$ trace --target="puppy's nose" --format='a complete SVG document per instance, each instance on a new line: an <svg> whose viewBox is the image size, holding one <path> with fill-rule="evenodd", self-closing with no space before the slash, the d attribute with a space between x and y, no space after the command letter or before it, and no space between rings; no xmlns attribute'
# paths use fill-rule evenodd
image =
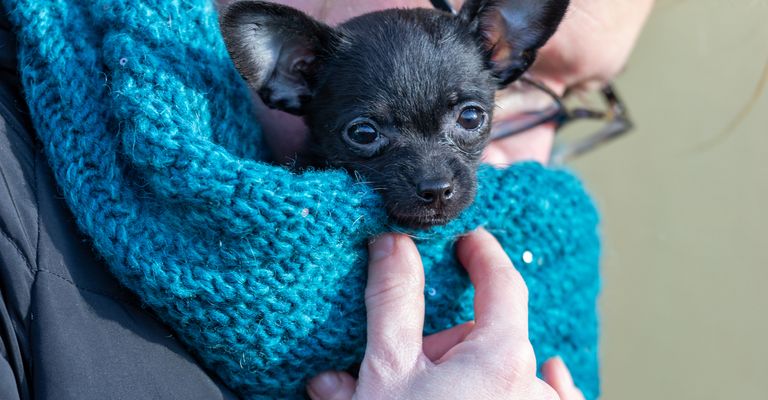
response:
<svg viewBox="0 0 768 400"><path fill-rule="evenodd" d="M446 179L431 179L420 182L417 186L417 191L418 197L427 203L431 204L440 203L444 203L452 198L454 191L452 183Z"/></svg>

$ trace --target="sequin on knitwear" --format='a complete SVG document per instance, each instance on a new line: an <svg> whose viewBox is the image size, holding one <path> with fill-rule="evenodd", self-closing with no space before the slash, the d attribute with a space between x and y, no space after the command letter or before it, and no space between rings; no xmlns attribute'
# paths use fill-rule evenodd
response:
<svg viewBox="0 0 768 400"><path fill-rule="evenodd" d="M259 161L265 158L260 132L249 103L248 92L227 55L218 28L216 11L211 1L93 0L3 0L20 37L20 70L34 123L63 193L79 224L115 275L161 317L206 367L245 398L301 398L307 378L322 370L346 368L362 360L365 334L364 291L367 237L389 229L379 196L341 171L312 171L300 174ZM472 288L454 257L453 237L481 225L487 227L516 261L527 251L540 262L515 262L530 287L530 336L540 362L560 354L588 399L598 396L596 297L599 291L597 213L578 180L567 172L547 169L537 164L525 163L501 170L483 166L479 172L479 189L475 204L449 225L417 233L427 276L427 333L472 319Z"/></svg>

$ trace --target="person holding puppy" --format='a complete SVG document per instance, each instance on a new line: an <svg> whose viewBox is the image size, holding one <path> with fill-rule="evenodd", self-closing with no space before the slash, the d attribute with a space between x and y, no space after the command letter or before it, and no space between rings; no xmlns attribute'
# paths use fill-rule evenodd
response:
<svg viewBox="0 0 768 400"><path fill-rule="evenodd" d="M0 304L0 399L58 398L97 398L93 393L110 393L110 398L233 398L237 397L204 370L147 310L121 302L130 296L108 273L104 263L82 239L59 194L23 110L12 35L3 20L0 41L2 72L0 150L2 185L0 280L3 295ZM476 320L422 339L423 301L423 278L417 250L408 237L387 233L370 243L370 278L367 290L369 341L358 382L342 372L328 372L317 377L308 384L308 392L314 400L358 398L479 398L579 399L581 395L569 379L566 367L557 359L544 366L545 382L536 378L533 354L527 336L525 285L491 234L478 230L460 241L459 256L477 288ZM652 3L648 0L620 3L604 0L575 0L562 28L542 51L532 73L557 90L584 85L588 88L611 79L622 67ZM485 154L485 161L501 165L528 158L545 162L554 136L551 127L543 126L492 145ZM331 23L380 7L431 6L427 2L396 0L383 5L372 2L296 1L284 1ZM264 127L295 124L295 137L271 137L270 144L288 157L302 141L303 130L297 121L263 114ZM55 272L62 264L79 276L87 276L93 284L76 286ZM102 354L73 353L72 349L90 348ZM92 360L103 360L106 353L110 362L94 365ZM88 304L80 300L81 296L90 296Z"/></svg>

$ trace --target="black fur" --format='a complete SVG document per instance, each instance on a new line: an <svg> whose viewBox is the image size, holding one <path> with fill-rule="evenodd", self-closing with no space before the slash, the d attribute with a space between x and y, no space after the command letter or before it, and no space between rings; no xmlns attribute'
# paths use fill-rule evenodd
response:
<svg viewBox="0 0 768 400"><path fill-rule="evenodd" d="M244 1L233 4L223 13L221 25L225 41L237 68L268 106L304 116L311 133L311 151L327 165L342 167L359 174L383 196L389 215L401 223L412 226L427 226L445 223L456 216L472 202L476 189L476 170L482 151L488 142L495 90L513 81L531 65L538 50L554 32L568 6L568 0L516 0L496 1L468 0L457 15L430 9L392 9L358 16L333 29L289 7L264 2Z"/></svg>

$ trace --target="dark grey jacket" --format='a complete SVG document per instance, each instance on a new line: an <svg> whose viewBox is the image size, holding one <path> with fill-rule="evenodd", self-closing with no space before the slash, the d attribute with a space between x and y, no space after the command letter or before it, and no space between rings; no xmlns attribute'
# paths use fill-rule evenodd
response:
<svg viewBox="0 0 768 400"><path fill-rule="evenodd" d="M14 40L4 11L0 8L0 400L25 399L229 399L236 398L224 386L204 371L173 337L172 333L113 278L86 238L81 235L53 180L49 165L31 128L17 76Z"/></svg>

